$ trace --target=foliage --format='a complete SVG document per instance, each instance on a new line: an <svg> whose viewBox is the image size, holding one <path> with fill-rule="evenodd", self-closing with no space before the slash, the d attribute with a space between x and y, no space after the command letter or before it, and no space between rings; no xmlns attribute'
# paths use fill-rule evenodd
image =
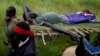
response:
<svg viewBox="0 0 100 56"><path fill-rule="evenodd" d="M100 8L99 9L100 4L99 0L0 0L0 6L1 4L0 9L0 18L1 16L0 25L0 56L4 56L7 51L7 48L3 43L4 40L5 42L6 38L4 31L4 21L5 11L8 6L12 5L16 7L17 12L17 16L18 18L22 18L22 15L23 13L21 5L23 4L27 5L30 9L32 9L33 12L37 12L37 13L41 12L45 12L50 11L56 12L60 14L69 13L80 11L85 8L89 9L94 13L97 15L98 20L99 20L100 12L99 10ZM62 49L64 49L66 45L67 46L72 45L72 41L70 41L66 35L66 37L62 36L59 37L53 40L48 40L48 39L46 40L47 44L46 46L43 46L42 42L41 44L41 39L39 38L34 39L36 40L37 51L37 55L40 56L59 56L61 53Z"/></svg>

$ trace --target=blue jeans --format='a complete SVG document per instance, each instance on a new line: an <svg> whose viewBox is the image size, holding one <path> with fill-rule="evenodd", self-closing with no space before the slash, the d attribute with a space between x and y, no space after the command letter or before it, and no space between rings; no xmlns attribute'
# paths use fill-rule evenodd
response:
<svg viewBox="0 0 100 56"><path fill-rule="evenodd" d="M62 22L66 24L70 24L69 19L69 18L64 15L60 15L61 19L61 23Z"/></svg>

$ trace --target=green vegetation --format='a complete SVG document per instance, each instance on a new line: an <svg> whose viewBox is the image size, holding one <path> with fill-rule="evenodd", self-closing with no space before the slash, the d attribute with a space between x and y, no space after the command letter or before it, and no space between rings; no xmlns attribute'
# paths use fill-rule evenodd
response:
<svg viewBox="0 0 100 56"><path fill-rule="evenodd" d="M4 56L7 51L7 48L3 43L4 40L5 42L6 38L4 31L4 21L5 11L7 7L11 5L15 6L17 10L17 14L18 18L22 18L22 13L23 13L21 5L23 4L27 5L30 9L32 9L33 12L45 12L49 11L56 12L60 14L66 13L70 13L79 11L85 8L90 9L90 11L91 11L96 14L98 20L99 20L100 14L99 8L100 4L100 0L0 0L0 6L1 4L0 9L0 18L1 16L0 25L0 56ZM40 56L59 56L62 52L65 47L71 45L73 45L73 42L66 36L67 37L63 36L58 36L53 39L46 39L47 44L45 47L42 43L42 42L41 38L35 38L37 50L37 55Z"/></svg>
<svg viewBox="0 0 100 56"><path fill-rule="evenodd" d="M37 49L37 56L60 56L65 49L67 47L71 45L75 45L75 43L71 42L71 41L68 37L62 36L57 36L52 38L48 37L46 39L46 45L43 45L41 38L37 38L36 40L36 44L38 45L36 45Z"/></svg>

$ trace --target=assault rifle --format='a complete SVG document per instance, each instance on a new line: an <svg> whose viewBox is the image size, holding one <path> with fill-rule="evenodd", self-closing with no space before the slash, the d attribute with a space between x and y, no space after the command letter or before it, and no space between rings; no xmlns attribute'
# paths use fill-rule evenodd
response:
<svg viewBox="0 0 100 56"><path fill-rule="evenodd" d="M31 12L31 11L27 6L23 5L22 6L24 14L24 20L28 22L29 24L33 24L33 23L30 16Z"/></svg>

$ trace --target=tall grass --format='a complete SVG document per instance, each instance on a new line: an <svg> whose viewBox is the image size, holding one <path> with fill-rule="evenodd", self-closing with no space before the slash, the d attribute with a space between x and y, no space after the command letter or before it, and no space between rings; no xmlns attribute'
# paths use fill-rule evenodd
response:
<svg viewBox="0 0 100 56"><path fill-rule="evenodd" d="M0 6L1 4L0 9L0 56L4 56L7 51L7 48L3 43L4 40L5 42L6 38L4 31L4 21L5 11L7 7L11 5L15 6L15 7L17 11L17 16L18 18L22 18L22 13L23 13L21 5L23 4L26 5L31 9L32 9L33 12L39 12L37 13L42 12L52 11L60 14L69 13L76 12L81 10L85 8L90 9L90 11L91 11L97 15L98 20L99 20L100 14L99 8L100 4L99 0L0 0ZM39 38L34 39L36 40L37 51L37 55L40 56L58 56L62 53L62 49L66 48L65 47L65 46L69 46L71 44L72 46L72 42L67 37L61 36L55 39L51 40L46 39L47 44L45 47L42 43L41 45L41 39Z"/></svg>

